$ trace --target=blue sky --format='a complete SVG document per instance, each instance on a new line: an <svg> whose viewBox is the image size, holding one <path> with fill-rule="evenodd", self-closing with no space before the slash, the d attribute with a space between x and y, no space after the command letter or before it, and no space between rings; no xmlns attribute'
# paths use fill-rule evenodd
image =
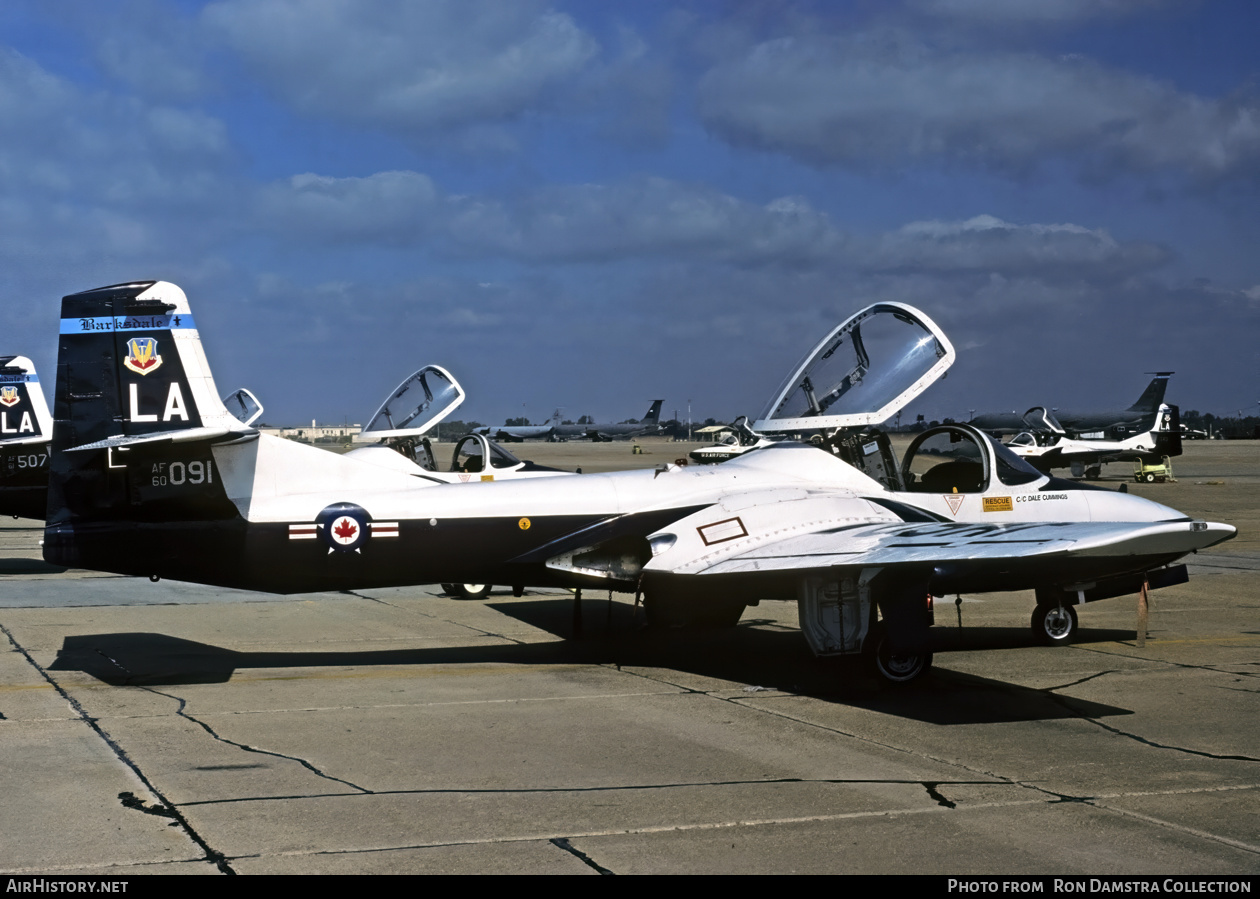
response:
<svg viewBox="0 0 1260 899"><path fill-rule="evenodd" d="M247 385L265 402L268 422L366 420L390 386L426 362L445 364L469 390L462 416L500 423L507 416L637 418L654 398L701 418L756 414L792 364L837 320L876 299L911 302L939 321L960 350L953 372L906 411L938 418L977 410L1128 405L1155 370L1175 370L1168 397L1186 410L1256 413L1260 388L1260 54L1260 8L1255 3L1130 0L610 3L229 0L205 3L7 3L0 7L0 270L7 320L4 351L32 356L51 384L59 297L98 285L152 277L176 282L188 293L222 392Z"/></svg>

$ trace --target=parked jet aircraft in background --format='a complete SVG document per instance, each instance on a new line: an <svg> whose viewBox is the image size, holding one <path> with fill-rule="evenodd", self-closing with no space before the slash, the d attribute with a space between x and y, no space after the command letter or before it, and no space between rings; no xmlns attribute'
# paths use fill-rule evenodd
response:
<svg viewBox="0 0 1260 899"><path fill-rule="evenodd" d="M1182 453L1182 434L1177 407L1161 404L1154 427L1149 431L1121 440L1087 440L1070 438L1054 415L1042 407L1034 407L1024 417L1031 429L1022 432L1006 443L1007 447L1039 470L1047 473L1055 469L1070 468L1074 477L1098 478L1102 465L1112 462L1142 460L1155 463L1165 457L1176 457Z"/></svg>
<svg viewBox="0 0 1260 899"><path fill-rule="evenodd" d="M52 428L52 422L34 365L26 356L0 356L0 514L40 519L44 518L49 467L49 445Z"/></svg>
<svg viewBox="0 0 1260 899"><path fill-rule="evenodd" d="M486 426L475 429L474 433L484 435L500 442L519 442L529 439L540 439L551 440L555 439L556 428L559 424L560 414L558 409L550 422L543 425L514 425Z"/></svg>
<svg viewBox="0 0 1260 899"><path fill-rule="evenodd" d="M449 467L435 459L432 445L425 435L433 427L452 413L465 399L465 391L448 371L440 366L428 365L412 374L394 390L361 431L361 438L378 438L378 443L351 450L345 457L398 471L431 483L460 483L575 474L568 471L551 468L520 460L492 441L481 431L463 436L458 440Z"/></svg>
<svg viewBox="0 0 1260 899"><path fill-rule="evenodd" d="M1185 580L1178 558L1234 536L1230 525L1197 521L1141 497L1048 478L969 425L946 425L919 434L898 465L886 436L870 428L942 375L955 358L949 341L926 315L904 304L880 303L862 310L827 336L773 400L760 430L783 432L810 426L829 435L827 447L779 442L722 464L492 482L473 487L429 484L407 473L262 434L229 415L217 395L185 294L171 283L144 281L89 290L63 298L44 557L52 564L285 593L450 582L641 591L650 622L734 624L747 604L766 599L795 600L806 640L818 655L868 654L881 674L894 682L914 679L931 665L926 640L933 594L1035 589L1034 631L1047 642L1065 642L1076 626L1075 604Z"/></svg>
<svg viewBox="0 0 1260 899"><path fill-rule="evenodd" d="M653 401L649 409L642 419L637 422L569 425L559 424L554 425L554 436L561 438L585 438L594 441L609 441L615 438L625 438L660 433L659 417L663 400L658 399Z"/></svg>
<svg viewBox="0 0 1260 899"><path fill-rule="evenodd" d="M1166 391L1168 379L1175 372L1156 372L1154 377L1134 404L1125 410L1085 412L1057 408L1052 411L1062 427L1069 435L1083 439L1105 439L1122 440L1130 436L1152 430ZM1023 416L1015 412L1005 413L984 413L974 417L967 423L994 435L1016 434L1027 429Z"/></svg>

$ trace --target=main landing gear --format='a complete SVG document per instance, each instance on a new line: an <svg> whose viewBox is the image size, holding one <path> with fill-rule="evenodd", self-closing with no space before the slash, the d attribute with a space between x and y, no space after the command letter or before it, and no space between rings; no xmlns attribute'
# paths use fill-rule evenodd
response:
<svg viewBox="0 0 1260 899"><path fill-rule="evenodd" d="M875 671L882 679L894 684L908 683L924 675L932 667L933 657L932 652L901 652L892 650L882 622L876 625L875 632L871 635L870 643L874 648L870 655Z"/></svg>
<svg viewBox="0 0 1260 899"><path fill-rule="evenodd" d="M486 597L490 592L492 585L486 584L458 584L444 583L440 585L445 594L464 599L481 599Z"/></svg>
<svg viewBox="0 0 1260 899"><path fill-rule="evenodd" d="M1035 635L1043 644L1053 646L1069 644L1078 627L1078 615L1071 605L1054 604L1056 605L1037 605L1032 615L1031 626Z"/></svg>

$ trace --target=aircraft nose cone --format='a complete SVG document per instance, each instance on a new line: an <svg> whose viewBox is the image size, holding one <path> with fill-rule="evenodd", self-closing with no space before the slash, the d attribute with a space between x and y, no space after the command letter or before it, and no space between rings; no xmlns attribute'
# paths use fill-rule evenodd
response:
<svg viewBox="0 0 1260 899"><path fill-rule="evenodd" d="M1134 494L1116 492L1090 491L1087 498L1092 521L1164 521L1188 518L1185 514L1173 508Z"/></svg>

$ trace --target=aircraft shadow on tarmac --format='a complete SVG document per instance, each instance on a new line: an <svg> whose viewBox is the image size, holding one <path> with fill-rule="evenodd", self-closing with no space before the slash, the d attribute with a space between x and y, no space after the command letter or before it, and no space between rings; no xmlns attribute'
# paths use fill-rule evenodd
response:
<svg viewBox="0 0 1260 899"><path fill-rule="evenodd" d="M615 602L609 614L604 602L584 601L583 637L555 642L360 651L241 652L158 633L121 633L67 636L50 671L80 671L113 686L151 687L222 683L244 669L477 664L547 665L582 664L684 672L753 686L795 694L940 725L1104 717L1131 714L1130 710L948 670L948 656L937 655L938 666L929 677L906 687L888 687L856 660L818 660L811 656L799 631L756 618L754 607L735 628L660 630L637 629L630 608ZM1033 641L1026 628L941 629L934 636L937 652L1028 647ZM496 609L565 638L573 637L573 601L562 599L491 604ZM1093 639L1132 639L1133 632L1088 631Z"/></svg>
<svg viewBox="0 0 1260 899"><path fill-rule="evenodd" d="M64 573L68 568L51 564L40 559L18 558L9 558L0 560L0 575L29 574L45 574Z"/></svg>

